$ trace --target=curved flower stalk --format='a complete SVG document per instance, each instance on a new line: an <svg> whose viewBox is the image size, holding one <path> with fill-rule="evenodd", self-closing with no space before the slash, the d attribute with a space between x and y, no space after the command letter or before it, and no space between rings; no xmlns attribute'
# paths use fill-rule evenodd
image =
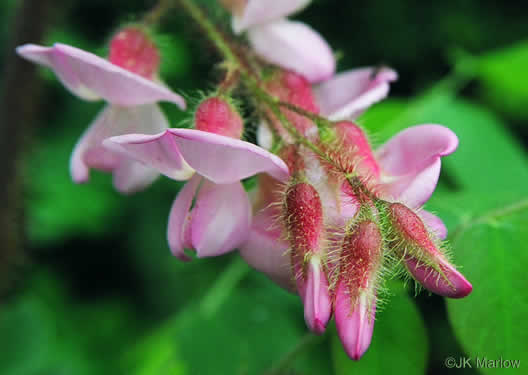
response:
<svg viewBox="0 0 528 375"><path fill-rule="evenodd" d="M115 35L110 44L110 54L108 60L74 47L59 43L49 47L27 44L17 48L18 54L31 61L52 69L59 79L68 90L81 99L90 101L105 100L107 104L81 137L74 149L70 162L70 170L73 181L77 183L88 182L90 167L113 173L114 186L119 191L125 193L133 193L150 185L159 174L141 164L110 151L103 147L102 142L107 137L136 132L155 134L168 128L167 120L156 103L161 100L171 102L184 109L186 104L183 98L166 87L156 78L159 65L159 55L155 46L141 28L132 26L122 30ZM186 179L190 176L183 170L177 179Z"/></svg>
<svg viewBox="0 0 528 375"><path fill-rule="evenodd" d="M233 134L241 135L238 117L227 113L232 111L225 102L223 106L210 104L215 98L203 101L196 113L195 122L197 127L206 128L210 131L191 129L169 129L156 135L134 134L111 137L103 142L107 147L142 163L173 179L178 179L182 172L190 170L194 175L177 196L171 209L168 227L168 242L173 254L183 260L190 260L184 252L185 249L194 249L198 257L216 256L232 250L247 239L251 223L251 205L240 180L265 171L279 181L285 181L289 175L287 167L280 158L253 144L234 138ZM228 120L218 123L219 116ZM215 134L217 132L230 135Z"/></svg>
<svg viewBox="0 0 528 375"><path fill-rule="evenodd" d="M225 0L221 2L233 13L233 29L237 34L246 31L251 46L258 55L270 63L274 64L286 69L294 71L304 76L311 82L319 82L327 79L334 74L336 62L331 49L322 36L309 26L301 22L288 20L286 17L301 10L309 4L311 0L291 0L287 1L277 0Z"/></svg>

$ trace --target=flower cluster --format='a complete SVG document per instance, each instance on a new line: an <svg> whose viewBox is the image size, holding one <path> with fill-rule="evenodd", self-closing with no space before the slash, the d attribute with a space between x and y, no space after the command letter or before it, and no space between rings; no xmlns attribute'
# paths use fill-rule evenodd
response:
<svg viewBox="0 0 528 375"><path fill-rule="evenodd" d="M88 181L90 167L112 173L116 189L128 194L148 187L160 173L174 180L187 180L170 209L167 237L171 252L181 260L191 260L190 249L199 257L217 256L238 248L246 262L303 299L305 323L314 333L322 334L333 314L344 349L352 359L359 359L370 345L377 303L385 277L402 268L425 288L443 296L458 298L470 294L472 286L450 263L443 243L447 230L439 218L421 208L436 188L442 158L457 149L457 135L441 125L420 125L405 130L374 151L364 131L355 122L359 115L388 94L390 83L398 78L394 71L385 67L368 67L335 74L335 61L330 46L309 26L285 18L306 6L310 1L221 0L222 4L232 12L234 34L246 33L249 46L223 36L191 1L181 0L182 5L222 48L233 49L226 56L226 79L196 106L192 128L171 128L156 102L169 101L185 109L185 100L164 85L158 75L161 55L147 27L141 24L127 25L111 38L107 60L62 43L47 47L24 45L17 50L22 57L52 69L67 89L84 100L104 99L108 103L76 144L69 164L73 181L79 183ZM259 146L244 140L244 119L233 97L238 86L245 86L243 99L259 119L256 130ZM250 198L240 181L258 174L257 192Z"/></svg>

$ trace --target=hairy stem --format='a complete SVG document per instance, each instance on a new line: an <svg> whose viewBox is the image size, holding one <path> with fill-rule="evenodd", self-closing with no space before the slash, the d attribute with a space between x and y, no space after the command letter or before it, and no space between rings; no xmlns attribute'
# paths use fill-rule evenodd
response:
<svg viewBox="0 0 528 375"><path fill-rule="evenodd" d="M255 78L248 66L213 23L209 20L200 8L191 0L178 0L182 7L189 15L202 29L209 39L223 56L226 61L226 65L231 69L240 73L241 81L259 102L270 110L279 121L284 128L293 138L295 142L306 147L323 160L342 172L340 166L323 150L300 133L288 119L281 109L283 107L302 115L314 121L318 127L328 128L332 125L331 121L295 106L288 103L282 102L262 88L261 88L259 80ZM357 179L353 181L347 178L353 189L357 189L357 193L363 193L369 189L362 182Z"/></svg>
<svg viewBox="0 0 528 375"><path fill-rule="evenodd" d="M174 6L174 0L159 0L157 4L148 12L147 12L143 18L143 24L150 26L155 25L160 22L161 18L167 14L170 9Z"/></svg>

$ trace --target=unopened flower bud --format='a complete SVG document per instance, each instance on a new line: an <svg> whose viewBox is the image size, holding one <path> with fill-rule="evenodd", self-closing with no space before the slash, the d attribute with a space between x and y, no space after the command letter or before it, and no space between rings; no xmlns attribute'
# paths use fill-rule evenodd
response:
<svg viewBox="0 0 528 375"><path fill-rule="evenodd" d="M383 257L382 238L378 227L373 221L363 221L355 226L351 232L344 236L339 275L336 287L334 310L337 330L346 352L350 358L357 360L363 355L370 345L374 324L376 305L376 293L378 274Z"/></svg>
<svg viewBox="0 0 528 375"><path fill-rule="evenodd" d="M464 277L447 259L431 238L429 233L422 221L417 214L403 204L397 203L390 204L390 213L393 225L405 242L410 245L404 255L404 260L407 268L414 278L419 282L427 289L435 293L446 297L455 298L461 298L467 296L472 290L472 286Z"/></svg>
<svg viewBox="0 0 528 375"><path fill-rule="evenodd" d="M345 149L344 151L350 156L352 164L353 164L360 168L360 171L367 175L371 175L376 177L380 177L380 168L375 158L366 136L360 127L349 121L341 121L335 125L337 136L342 145Z"/></svg>
<svg viewBox="0 0 528 375"><path fill-rule="evenodd" d="M286 192L283 210L284 219L289 241L290 241L294 255L302 260L308 254L314 254L319 252L322 243L324 230L323 213L323 209L319 195L315 188L309 183L301 182L290 186Z"/></svg>
<svg viewBox="0 0 528 375"><path fill-rule="evenodd" d="M110 43L108 60L112 63L132 72L152 80L158 71L160 63L160 54L155 44L143 29L137 26L130 26L119 31L112 39Z"/></svg>
<svg viewBox="0 0 528 375"><path fill-rule="evenodd" d="M319 195L313 186L307 183L302 182L290 186L286 192L283 208L283 219L291 249L291 260L296 280L298 292L303 301L304 307L304 314L307 325L312 331L319 334L324 332L331 314L331 302L329 292L329 284L322 258L324 235L324 225L322 204Z"/></svg>
<svg viewBox="0 0 528 375"><path fill-rule="evenodd" d="M275 96L282 101L291 104L304 110L315 114L319 114L319 108L316 102L310 83L302 76L296 73L289 71L280 71L267 85L267 89L270 94ZM282 110L287 118L299 132L305 136L312 137L317 135L317 127L310 119L293 111L283 108ZM282 129L279 121L275 121L276 126L280 129ZM270 117L274 117L272 114Z"/></svg>
<svg viewBox="0 0 528 375"><path fill-rule="evenodd" d="M200 103L195 114L195 125L196 129L221 135L238 139L240 139L242 135L244 127L242 118L236 108L225 99L221 97L216 96L206 99Z"/></svg>

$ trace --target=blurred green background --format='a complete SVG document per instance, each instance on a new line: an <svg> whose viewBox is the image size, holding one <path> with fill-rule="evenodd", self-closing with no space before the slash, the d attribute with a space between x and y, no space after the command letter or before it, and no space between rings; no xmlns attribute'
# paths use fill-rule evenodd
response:
<svg viewBox="0 0 528 375"><path fill-rule="evenodd" d="M107 374L363 374L528 373L528 167L526 150L528 142L528 8L523 3L469 0L455 2L319 0L296 16L321 32L340 56L339 71L365 65L388 64L400 73L399 81L392 86L390 99L374 106L360 120L378 144L405 127L423 123L440 123L454 130L461 140L458 151L444 160L440 186L426 207L438 213L449 227L455 262L473 284L474 292L465 300L449 300L423 293L414 298L414 286L391 282L392 299L378 316L371 347L360 362L348 361L332 328L321 338L306 337L301 302L249 268L234 254L184 264L171 256L166 241L166 225L169 208L181 184L161 177L149 190L126 198L113 191L110 176L95 172L89 185L73 185L68 174L68 162L73 145L103 104L83 102L69 94L48 70L37 71L45 87L39 101L19 104L36 108L38 115L23 149L23 204L27 242L24 260L16 265L0 307L0 374L60 375ZM42 43L64 42L103 55L106 41L121 23L134 20L154 5L153 1L128 0L52 1L54 9ZM176 91L196 96L198 91L212 87L218 72L211 68L217 61L213 50L175 7L159 27L164 55L162 78ZM446 369L444 359L450 356L521 360L521 369ZM0 46L8 46L21 0L0 2ZM187 116L172 105L163 106L174 127ZM1 48L0 70L12 51ZM226 19L216 10L215 18Z"/></svg>

